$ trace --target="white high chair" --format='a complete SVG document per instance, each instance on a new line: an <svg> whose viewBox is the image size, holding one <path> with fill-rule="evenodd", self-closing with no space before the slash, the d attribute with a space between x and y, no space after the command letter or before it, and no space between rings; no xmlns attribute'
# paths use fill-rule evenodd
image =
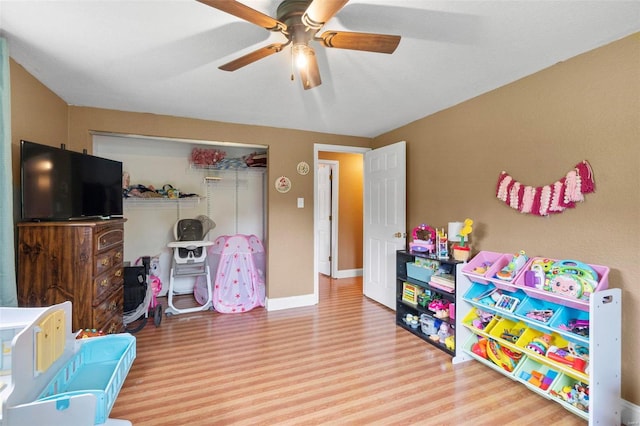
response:
<svg viewBox="0 0 640 426"><path fill-rule="evenodd" d="M172 248L174 253L171 267L168 292L168 307L165 312L167 316L213 309L213 301L211 277L207 259L207 248L215 243L204 239L208 232L215 227L215 223L207 216L201 215L194 219L182 219L177 221L174 227L174 237L176 241L168 243L168 247ZM195 277L198 276L206 276L207 301L202 305L189 308L178 308L173 304L174 286L174 279L182 277Z"/></svg>

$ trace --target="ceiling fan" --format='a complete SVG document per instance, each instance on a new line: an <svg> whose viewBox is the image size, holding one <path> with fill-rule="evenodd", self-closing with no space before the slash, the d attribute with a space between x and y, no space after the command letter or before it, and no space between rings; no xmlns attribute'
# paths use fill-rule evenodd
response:
<svg viewBox="0 0 640 426"><path fill-rule="evenodd" d="M326 31L319 36L317 35L320 30L349 0L284 0L278 7L275 19L234 0L196 0L202 3L242 19L271 31L283 33L287 42L270 44L225 64L218 68L222 70L233 71L278 52L290 45L292 46L292 59L295 63L305 90L321 85L320 72L313 48L308 44L315 40L325 47L392 54L400 42L401 36L369 33L338 31Z"/></svg>

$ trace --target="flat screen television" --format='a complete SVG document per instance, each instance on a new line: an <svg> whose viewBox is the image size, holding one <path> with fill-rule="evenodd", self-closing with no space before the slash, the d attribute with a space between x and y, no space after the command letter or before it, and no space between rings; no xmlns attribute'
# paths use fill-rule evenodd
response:
<svg viewBox="0 0 640 426"><path fill-rule="evenodd" d="M23 220L73 220L122 217L123 213L122 178L122 163L118 161L21 140L21 214Z"/></svg>

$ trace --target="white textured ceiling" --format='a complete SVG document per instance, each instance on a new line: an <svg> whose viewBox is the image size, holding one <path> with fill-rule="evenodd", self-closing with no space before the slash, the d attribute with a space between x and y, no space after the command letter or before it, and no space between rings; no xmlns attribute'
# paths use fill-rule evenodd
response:
<svg viewBox="0 0 640 426"><path fill-rule="evenodd" d="M315 44L323 85L304 91L299 81L290 81L290 52L286 50L233 72L219 71L218 66L267 44L284 40L281 36L192 0L159 1L105 0L59 1L0 0L0 35L8 40L11 57L69 104L141 112L350 135L372 137L454 105L579 54L640 31L640 1L490 1L352 0L323 28L402 35L402 41L392 55L328 48ZM280 0L244 0L244 4L273 17Z"/></svg>

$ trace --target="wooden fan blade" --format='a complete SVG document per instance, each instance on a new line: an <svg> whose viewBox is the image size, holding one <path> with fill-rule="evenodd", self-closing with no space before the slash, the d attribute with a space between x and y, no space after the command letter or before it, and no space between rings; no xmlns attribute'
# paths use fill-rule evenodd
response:
<svg viewBox="0 0 640 426"><path fill-rule="evenodd" d="M302 18L304 23L310 27L318 30L336 14L349 0L313 0L306 10Z"/></svg>
<svg viewBox="0 0 640 426"><path fill-rule="evenodd" d="M391 54L395 51L400 41L401 37L396 35L390 35L366 33L362 33L339 31L327 31L321 35L320 40L325 47L366 51Z"/></svg>
<svg viewBox="0 0 640 426"><path fill-rule="evenodd" d="M308 55L307 59L307 63L306 67L300 70L300 76L304 89L307 90L320 85L321 84L321 80L319 68L316 58L315 54L312 50Z"/></svg>
<svg viewBox="0 0 640 426"><path fill-rule="evenodd" d="M268 45L234 60L219 67L219 69L226 71L233 71L257 61L273 54L280 52L287 43L282 44L278 43L279 44L272 44Z"/></svg>
<svg viewBox="0 0 640 426"><path fill-rule="evenodd" d="M287 26L283 23L271 17L234 0L197 0L199 2L237 17L272 31L286 31Z"/></svg>

